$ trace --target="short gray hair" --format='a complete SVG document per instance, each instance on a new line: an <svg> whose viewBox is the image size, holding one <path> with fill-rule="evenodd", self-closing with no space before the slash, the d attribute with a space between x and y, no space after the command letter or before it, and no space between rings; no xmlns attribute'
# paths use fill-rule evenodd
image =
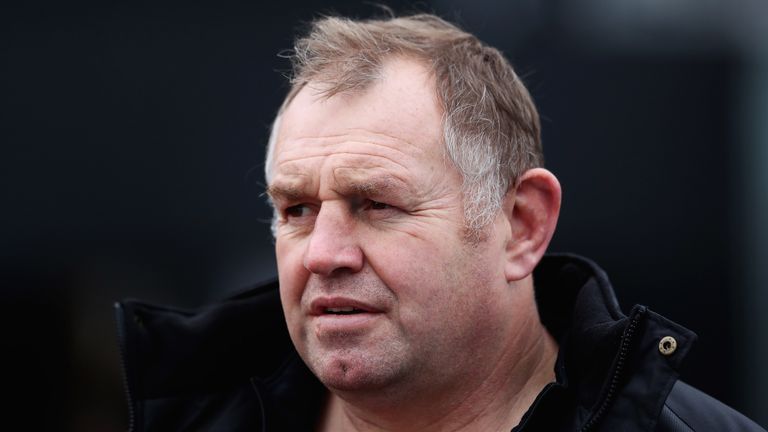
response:
<svg viewBox="0 0 768 432"><path fill-rule="evenodd" d="M413 16L359 21L336 17L324 17L313 22L307 35L298 39L290 56L293 64L292 86L273 124L268 146L265 167L267 182L271 180L274 148L281 114L299 91L309 82L324 83L322 95L329 98L340 93L361 91L377 80L384 60L393 56L413 58L426 64L435 78L437 95L443 109L443 135L446 152L463 177L462 193L466 229L476 238L493 220L501 206L506 193L526 170L543 165L539 116L529 93L509 63L498 50L484 44L474 36L433 15L419 14Z"/></svg>

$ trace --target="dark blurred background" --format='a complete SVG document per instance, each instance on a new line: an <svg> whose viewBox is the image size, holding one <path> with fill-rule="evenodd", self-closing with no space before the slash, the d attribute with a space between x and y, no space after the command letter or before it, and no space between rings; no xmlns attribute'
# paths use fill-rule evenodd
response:
<svg viewBox="0 0 768 432"><path fill-rule="evenodd" d="M131 297L188 307L227 296L275 274L267 207L262 196L262 161L268 126L287 88L282 75L290 65L278 56L305 22L323 12L363 17L379 13L375 6L356 2L186 3L181 6L91 4L44 1L0 9L0 314L4 383L4 418L32 430L117 431L125 429L126 419L112 307L114 300ZM558 175L565 189L562 216L551 250L577 252L591 257L608 270L625 309L640 302L699 333L700 338L686 362L683 378L768 426L768 291L768 29L768 3L758 1L642 0L463 1L389 2L396 12L435 11L503 50L527 83L541 111L548 167Z"/></svg>

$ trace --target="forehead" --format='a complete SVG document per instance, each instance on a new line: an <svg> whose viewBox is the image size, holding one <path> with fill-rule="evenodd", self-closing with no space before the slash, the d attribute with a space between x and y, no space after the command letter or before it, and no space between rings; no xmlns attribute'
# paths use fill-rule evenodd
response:
<svg viewBox="0 0 768 432"><path fill-rule="evenodd" d="M309 151L310 146L322 146L339 148L338 143L358 141L362 144L373 144L394 149L427 159L442 158L442 111L436 96L434 78L425 66L413 60L392 58L383 64L380 76L366 89L356 92L341 93L328 98L321 96L317 83L309 83L299 92L282 115L274 151L276 164L280 163L282 153L290 153L290 159L296 158L296 152Z"/></svg>

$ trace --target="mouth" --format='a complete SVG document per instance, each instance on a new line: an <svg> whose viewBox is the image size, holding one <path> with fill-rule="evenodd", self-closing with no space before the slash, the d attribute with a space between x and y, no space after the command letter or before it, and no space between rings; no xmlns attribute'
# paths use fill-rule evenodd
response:
<svg viewBox="0 0 768 432"><path fill-rule="evenodd" d="M310 305L310 315L317 316L338 316L382 313L382 310L365 302L347 298L333 297L321 297L312 301Z"/></svg>
<svg viewBox="0 0 768 432"><path fill-rule="evenodd" d="M341 315L350 315L362 313L366 313L366 311L352 307L340 307L336 308L328 307L323 312L324 314Z"/></svg>
<svg viewBox="0 0 768 432"><path fill-rule="evenodd" d="M369 304L346 298L326 298L315 299L311 304L310 317L315 336L324 341L334 341L338 343L337 338L341 337L346 345L354 340L353 335L362 335L372 330L385 316L384 311Z"/></svg>

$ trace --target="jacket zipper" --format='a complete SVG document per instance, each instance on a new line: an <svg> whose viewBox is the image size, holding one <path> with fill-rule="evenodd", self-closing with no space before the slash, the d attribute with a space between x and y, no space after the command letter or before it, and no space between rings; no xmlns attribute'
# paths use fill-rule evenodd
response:
<svg viewBox="0 0 768 432"><path fill-rule="evenodd" d="M622 336L618 357L611 379L609 388L599 408L594 413L584 426L579 431L585 432L595 427L600 421L612 404L615 397L624 372L630 348L638 327L645 314L646 308L642 307L635 310L629 323L625 329Z"/></svg>
<svg viewBox="0 0 768 432"><path fill-rule="evenodd" d="M134 405L135 405L128 377L126 361L126 338L124 325L125 319L125 315L123 307L118 301L114 305L116 313L117 329L119 345L120 361L122 375L123 385L128 405L129 423L128 432L133 432L135 429L135 412Z"/></svg>

